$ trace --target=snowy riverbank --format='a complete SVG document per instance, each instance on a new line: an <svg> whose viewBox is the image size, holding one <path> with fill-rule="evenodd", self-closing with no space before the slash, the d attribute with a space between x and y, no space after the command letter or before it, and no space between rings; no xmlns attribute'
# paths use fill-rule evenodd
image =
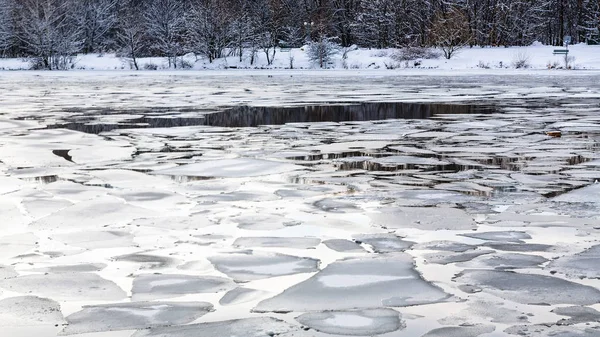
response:
<svg viewBox="0 0 600 337"><path fill-rule="evenodd" d="M552 46L533 45L526 47L489 47L483 48L477 47L461 49L450 61L442 57L435 59L418 59L407 61L399 61L394 58L395 49L361 49L349 51L345 60L342 59L343 51L335 55L331 69L367 70L404 70L409 69L462 71L470 69L480 71L498 70L502 72L509 70L545 70L551 68L564 68L565 59L563 55L554 55L553 51L560 48ZM273 65L267 65L265 54L260 52L252 65L249 59L249 55L240 61L239 57L229 57L218 59L211 63L206 60L190 54L180 58L189 70L250 69L290 69L290 64L295 69L315 69L315 65L311 63L304 48L299 48L286 51L277 50ZM72 70L132 70L131 60L118 57L114 54L90 54L73 57ZM569 47L570 67L576 70L600 70L600 46L591 46L580 44ZM168 70L168 63L166 58L138 58L140 69ZM0 70L25 70L30 68L30 62L25 59L0 59ZM520 61L525 61L526 69L517 69L516 64Z"/></svg>

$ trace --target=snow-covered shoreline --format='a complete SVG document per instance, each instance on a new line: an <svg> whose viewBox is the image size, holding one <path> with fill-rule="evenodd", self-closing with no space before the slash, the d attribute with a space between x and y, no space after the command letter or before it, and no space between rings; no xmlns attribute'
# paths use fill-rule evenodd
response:
<svg viewBox="0 0 600 337"><path fill-rule="evenodd" d="M394 60L394 49L359 49L348 52L346 60L342 60L342 52L335 56L330 70L347 70L353 73L366 70L389 72L397 71L435 74L447 72L460 76L463 71L472 71L478 73L497 73L508 74L514 72L521 74L534 70L561 70L564 66L564 55L553 55L554 49L564 49L556 46L533 45L526 47L480 47L464 48L449 60L442 57L435 59L418 59L407 61ZM264 53L258 53L255 63L251 65L246 57L240 62L239 58L234 56L218 59L211 63L205 59L197 58L191 54L181 57L189 67L185 69L169 69L167 58L155 57L141 58L137 59L142 72L160 72L177 70L178 73L196 70L226 70L230 71L253 70L269 71L276 70L291 70L290 61L293 57L293 70L303 71L319 69L317 65L311 64L304 48L298 48L287 51L278 50L272 65L267 65ZM82 54L73 58L71 70L131 71L132 67L129 60L119 57L114 54ZM600 46L579 44L569 47L570 67L574 70L600 70ZM28 59L8 58L0 60L0 70L27 70L31 68ZM518 69L515 63L520 59L525 59L527 67ZM144 68L152 68L157 70L144 70Z"/></svg>

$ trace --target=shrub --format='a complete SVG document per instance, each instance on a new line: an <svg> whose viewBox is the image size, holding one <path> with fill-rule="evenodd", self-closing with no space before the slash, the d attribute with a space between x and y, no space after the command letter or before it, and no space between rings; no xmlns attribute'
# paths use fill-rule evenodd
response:
<svg viewBox="0 0 600 337"><path fill-rule="evenodd" d="M522 51L516 54L514 58L512 63L514 68L519 69L523 69L530 68L530 59L526 52Z"/></svg>
<svg viewBox="0 0 600 337"><path fill-rule="evenodd" d="M332 65L333 61L333 56L339 53L339 47L333 40L333 38L322 38L318 41L310 42L307 49L307 52L309 60L313 65L317 65L321 68L327 68Z"/></svg>
<svg viewBox="0 0 600 337"><path fill-rule="evenodd" d="M431 48L419 47L409 46L411 47L406 47L396 50L391 56L391 58L397 61L406 61L420 59L436 59L442 56L440 52L436 50Z"/></svg>
<svg viewBox="0 0 600 337"><path fill-rule="evenodd" d="M180 59L178 63L178 67L181 69L191 69L194 67L194 63L191 62L183 59Z"/></svg>
<svg viewBox="0 0 600 337"><path fill-rule="evenodd" d="M490 67L489 63L485 63L485 62L480 60L477 66L479 68L486 69L490 69Z"/></svg>
<svg viewBox="0 0 600 337"><path fill-rule="evenodd" d="M158 65L157 65L153 63L146 63L143 68L146 70L156 70L158 69Z"/></svg>

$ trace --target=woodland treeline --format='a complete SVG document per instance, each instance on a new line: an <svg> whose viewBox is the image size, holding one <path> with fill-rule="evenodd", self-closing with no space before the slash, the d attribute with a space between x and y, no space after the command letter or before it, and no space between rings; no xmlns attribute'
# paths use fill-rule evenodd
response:
<svg viewBox="0 0 600 337"><path fill-rule="evenodd" d="M313 41L325 41L342 46L356 45L367 48L431 47L451 44L477 46L505 46L528 45L535 41L553 45L563 45L563 36L571 36L574 43L582 42L597 43L599 34L600 0L0 0L0 54L4 57L29 57L34 59L40 68L54 69L64 67L68 56L80 53L94 53L115 52L126 57L157 56L168 57L170 66L177 67L177 57L191 52L210 61L225 56L253 57L259 52L265 52L268 58L273 55L275 47L297 47Z"/></svg>

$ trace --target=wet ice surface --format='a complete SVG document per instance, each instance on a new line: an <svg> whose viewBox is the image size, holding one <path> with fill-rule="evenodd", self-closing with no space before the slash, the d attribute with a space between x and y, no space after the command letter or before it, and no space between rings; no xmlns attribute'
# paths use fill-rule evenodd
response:
<svg viewBox="0 0 600 337"><path fill-rule="evenodd" d="M429 332L421 337L475 337L480 336L484 334L489 333L495 331L494 326L488 325L472 325L474 326L451 327L446 327L435 329Z"/></svg>
<svg viewBox="0 0 600 337"><path fill-rule="evenodd" d="M169 274L165 275L155 274L145 274L139 276L134 279L132 287L132 299L137 300L150 300L183 296L187 294L210 293L216 293L229 290L233 287L233 282L226 278L206 276L177 275Z"/></svg>
<svg viewBox="0 0 600 337"><path fill-rule="evenodd" d="M71 315L66 318L68 324L62 332L65 335L69 335L93 332L125 330L146 329L154 327L177 325L190 323L207 313L213 310L213 306L209 303L203 302L135 302L131 303L124 303L93 306L86 306L80 311Z"/></svg>
<svg viewBox="0 0 600 337"><path fill-rule="evenodd" d="M450 297L437 287L426 282L412 267L412 257L401 253L383 257L350 259L334 262L311 278L288 289L278 296L261 302L256 306L255 310L260 312L317 311L359 308L376 308L380 306L399 307L440 302Z"/></svg>
<svg viewBox="0 0 600 337"><path fill-rule="evenodd" d="M594 278L600 278L600 271L597 264L600 258L600 245L595 245L580 253L570 256L562 257L548 264L547 268L567 275L573 278L585 277Z"/></svg>
<svg viewBox="0 0 600 337"><path fill-rule="evenodd" d="M402 327L402 321L398 312L391 309L369 309L358 311L329 311L321 313L307 313L295 318L300 323L318 331L337 335L352 336L367 336L386 333L396 331Z"/></svg>
<svg viewBox="0 0 600 337"><path fill-rule="evenodd" d="M34 294L47 297L54 299L67 300L120 300L125 298L125 292L117 285L112 281L107 280L93 273L49 273L45 274L34 274L5 279L0 281L0 288L14 292L24 294Z"/></svg>
<svg viewBox="0 0 600 337"><path fill-rule="evenodd" d="M598 255L600 223L599 168L600 131L598 75L563 73L517 76L412 77L318 72L314 74L246 74L242 76L171 74L65 74L10 73L0 79L3 92L0 122L0 323L7 335L51 337L61 333L87 336L319 336L345 335L420 336L599 336L600 289ZM561 130L560 139L545 134Z"/></svg>
<svg viewBox="0 0 600 337"><path fill-rule="evenodd" d="M211 257L209 259L216 269L238 282L245 282L278 276L289 275L299 273L305 273L317 271L319 260L308 258L301 258L293 256L281 254L277 254L259 253L250 251L239 254L229 254Z"/></svg>
<svg viewBox="0 0 600 337"><path fill-rule="evenodd" d="M197 324L152 329L143 331L139 331L132 336L135 337L211 337L215 336L226 337L235 337L239 336L250 337L266 337L278 335L298 329L291 325L283 321L268 317L263 317L259 318L254 318Z"/></svg>
<svg viewBox="0 0 600 337"><path fill-rule="evenodd" d="M524 304L569 304L590 305L595 304L600 302L600 290L594 287L582 285L551 276L528 274L524 274L519 272L505 271L475 270L466 270L456 280L462 283L481 287L483 291L487 291L500 297Z"/></svg>

